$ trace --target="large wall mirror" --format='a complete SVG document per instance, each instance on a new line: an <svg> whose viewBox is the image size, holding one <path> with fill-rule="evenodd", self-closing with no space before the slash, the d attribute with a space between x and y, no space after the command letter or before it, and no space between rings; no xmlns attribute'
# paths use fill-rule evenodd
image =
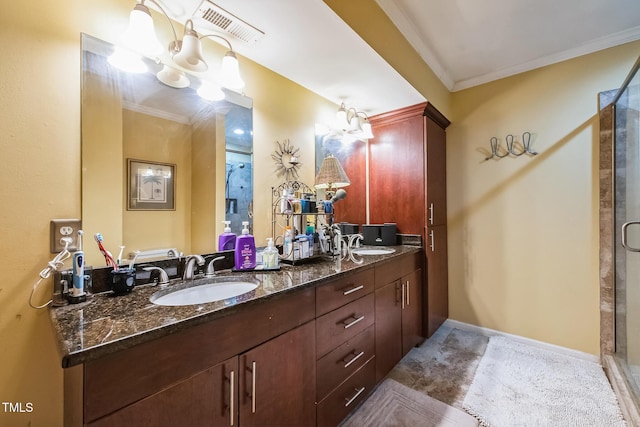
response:
<svg viewBox="0 0 640 427"><path fill-rule="evenodd" d="M102 233L106 248L115 254L123 245L125 255L131 252L173 249L186 254L215 252L223 219L231 221L233 232L240 233L242 220L252 223L253 177L252 100L238 93L225 91L226 99L214 102L203 99L195 92L201 83L198 77L189 74L190 86L180 89L161 84L156 75L164 65L144 58L148 71L141 73L123 72L106 61L115 49L110 43L82 34L82 216L86 246L96 233ZM86 249L87 263L102 265L100 252Z"/></svg>

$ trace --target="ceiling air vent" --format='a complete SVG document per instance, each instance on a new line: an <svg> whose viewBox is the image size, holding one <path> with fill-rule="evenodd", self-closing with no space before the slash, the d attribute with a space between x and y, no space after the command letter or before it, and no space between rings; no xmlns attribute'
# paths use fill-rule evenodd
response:
<svg viewBox="0 0 640 427"><path fill-rule="evenodd" d="M223 9L219 6L209 1L205 0L200 5L194 14L194 18L198 18L200 25L210 30L217 31L221 31L233 35L234 37L247 43L254 43L264 35L263 32Z"/></svg>

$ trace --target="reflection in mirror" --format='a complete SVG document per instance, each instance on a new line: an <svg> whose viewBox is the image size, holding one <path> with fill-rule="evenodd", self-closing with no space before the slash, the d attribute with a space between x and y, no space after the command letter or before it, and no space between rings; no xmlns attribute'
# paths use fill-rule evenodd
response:
<svg viewBox="0 0 640 427"><path fill-rule="evenodd" d="M346 198L334 206L334 217L336 222L346 222L360 225L367 223L366 210L367 201L366 174L366 163L368 144L366 140L357 139L349 135L345 135L336 132L323 125L316 124L315 131L315 171L317 176L323 159L329 155L336 157L350 180L350 185L344 189L347 194ZM324 197L324 190L318 190L318 197Z"/></svg>
<svg viewBox="0 0 640 427"><path fill-rule="evenodd" d="M82 34L82 217L85 234L90 235L100 232L104 237L107 248L115 253L121 244L125 246L125 255L134 251L145 251L174 248L183 253L211 253L217 250L217 235L225 219L232 221L232 230L240 234L242 221L252 221L253 180L252 145L252 99L231 91L225 91L226 100L213 102L202 99L196 92L202 81L197 76L187 75L191 86L179 89L162 84L156 76L164 65L142 58L149 71L137 74L121 71L106 60L114 49L110 43ZM145 203L145 210L128 210L132 200L142 200L137 172L128 168L128 159L169 166L174 176L154 179L156 195L166 194L157 186L174 185L172 203L161 200L157 205ZM102 265L100 253L86 248L87 263ZM155 199L147 196L146 201Z"/></svg>

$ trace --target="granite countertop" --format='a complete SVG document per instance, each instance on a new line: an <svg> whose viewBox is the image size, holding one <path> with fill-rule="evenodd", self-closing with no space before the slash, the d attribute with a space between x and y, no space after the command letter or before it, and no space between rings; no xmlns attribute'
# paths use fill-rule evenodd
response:
<svg viewBox="0 0 640 427"><path fill-rule="evenodd" d="M237 273L225 269L217 273L217 278L226 276L260 283L256 289L240 296L216 302L184 306L159 306L148 301L152 294L161 290L180 286L181 281L173 282L165 287L150 285L137 286L130 294L116 297L108 293L93 295L84 303L51 308L50 313L62 358L62 367L65 368L99 358L105 355L131 347L232 313L249 304L294 290L323 283L358 269L369 267L376 263L421 250L421 246L393 246L394 254L357 257L360 263L350 260L326 259L322 258L296 265L281 264L281 271ZM210 279L194 279L193 285L204 284Z"/></svg>

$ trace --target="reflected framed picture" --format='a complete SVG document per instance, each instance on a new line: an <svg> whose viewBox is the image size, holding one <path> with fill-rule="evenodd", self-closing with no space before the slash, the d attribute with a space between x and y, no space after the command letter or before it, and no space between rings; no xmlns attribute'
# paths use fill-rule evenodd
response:
<svg viewBox="0 0 640 427"><path fill-rule="evenodd" d="M171 164L132 159L127 159L128 185L127 210L175 210L175 184L176 164Z"/></svg>

